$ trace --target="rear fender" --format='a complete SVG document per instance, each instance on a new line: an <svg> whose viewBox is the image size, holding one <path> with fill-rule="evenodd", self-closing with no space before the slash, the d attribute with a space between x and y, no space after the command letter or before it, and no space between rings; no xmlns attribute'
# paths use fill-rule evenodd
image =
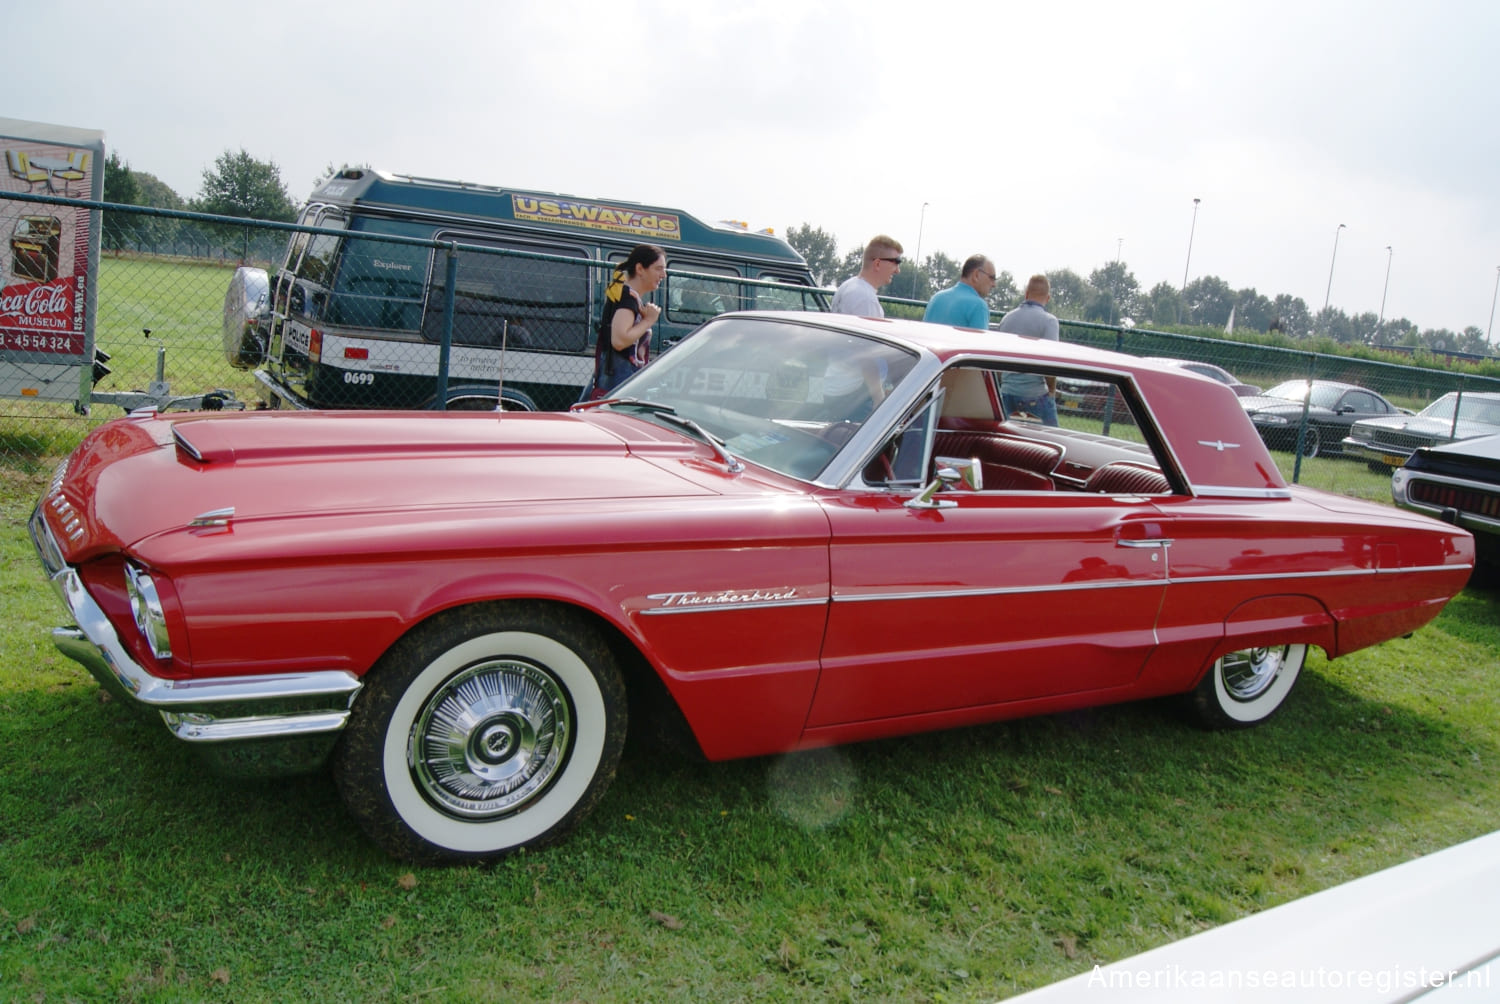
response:
<svg viewBox="0 0 1500 1004"><path fill-rule="evenodd" d="M1332 615L1320 601L1309 595L1285 594L1259 597L1244 602L1234 609L1225 620L1223 639L1213 649L1204 671L1225 654L1249 648L1300 643L1318 647L1329 653L1337 651L1337 624Z"/></svg>

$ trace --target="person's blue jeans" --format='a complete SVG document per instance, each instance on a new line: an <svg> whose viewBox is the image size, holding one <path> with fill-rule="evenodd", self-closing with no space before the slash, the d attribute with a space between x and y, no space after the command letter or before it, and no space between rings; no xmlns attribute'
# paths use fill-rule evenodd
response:
<svg viewBox="0 0 1500 1004"><path fill-rule="evenodd" d="M1020 412L1025 412L1036 416L1045 426L1059 426L1055 397L1051 394L1044 394L1039 397L1022 397L1002 392L1002 404L1008 416Z"/></svg>

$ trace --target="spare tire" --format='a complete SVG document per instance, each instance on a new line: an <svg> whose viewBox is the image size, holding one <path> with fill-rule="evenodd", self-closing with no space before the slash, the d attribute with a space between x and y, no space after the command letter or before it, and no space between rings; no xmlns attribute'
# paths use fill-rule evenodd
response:
<svg viewBox="0 0 1500 1004"><path fill-rule="evenodd" d="M241 266L235 270L224 298L223 315L223 344L226 357L230 365L240 369L252 369L264 361L266 349L266 335L270 314L268 273L263 268Z"/></svg>

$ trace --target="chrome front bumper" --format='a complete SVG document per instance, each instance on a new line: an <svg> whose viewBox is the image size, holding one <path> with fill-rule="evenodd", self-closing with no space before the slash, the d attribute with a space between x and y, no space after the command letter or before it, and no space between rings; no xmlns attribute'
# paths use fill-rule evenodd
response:
<svg viewBox="0 0 1500 1004"><path fill-rule="evenodd" d="M173 735L197 748L217 772L238 776L274 776L315 770L326 760L347 720L352 702L363 684L354 674L339 670L270 675L178 680L155 677L133 659L102 610L84 588L76 571L66 564L38 506L28 526L46 573L76 622L74 626L55 628L52 640L61 653L83 665L110 693L139 708L157 712Z"/></svg>
<svg viewBox="0 0 1500 1004"><path fill-rule="evenodd" d="M1375 462L1393 468L1398 468L1409 458L1413 450L1384 447L1374 443L1347 437L1341 443L1343 454L1347 457L1353 457Z"/></svg>

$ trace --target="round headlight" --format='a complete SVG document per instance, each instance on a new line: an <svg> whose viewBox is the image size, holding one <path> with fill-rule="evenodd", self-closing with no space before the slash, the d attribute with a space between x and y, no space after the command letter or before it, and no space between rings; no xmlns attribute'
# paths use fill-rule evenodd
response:
<svg viewBox="0 0 1500 1004"><path fill-rule="evenodd" d="M126 587L134 622L157 659L170 659L172 654L165 616L155 584L147 572L128 563L125 569Z"/></svg>

